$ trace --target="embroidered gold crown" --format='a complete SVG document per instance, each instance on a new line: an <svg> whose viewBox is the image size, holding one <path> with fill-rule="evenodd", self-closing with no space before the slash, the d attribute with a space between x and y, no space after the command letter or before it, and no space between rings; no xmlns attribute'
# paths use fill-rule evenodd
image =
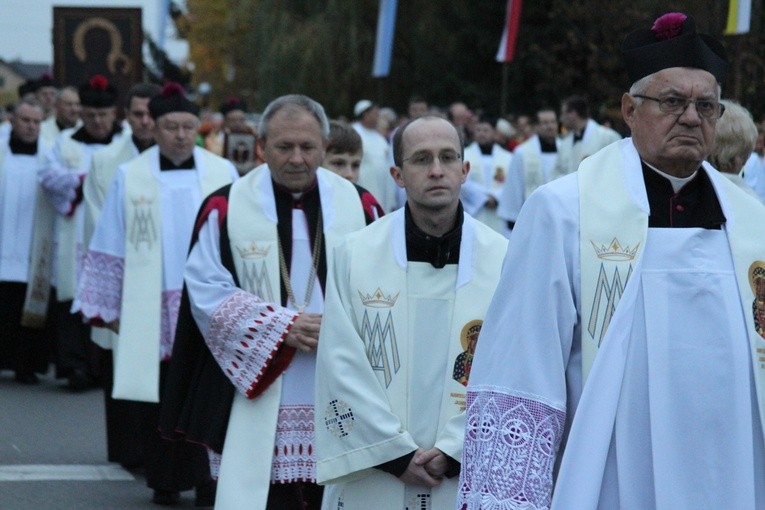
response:
<svg viewBox="0 0 765 510"><path fill-rule="evenodd" d="M622 246L618 239L615 236L608 246L602 244L599 246L592 241L591 242L598 258L613 261L620 261L633 260L638 251L640 243L639 243L632 248L629 246Z"/></svg>
<svg viewBox="0 0 765 510"><path fill-rule="evenodd" d="M265 247L258 247L256 243L252 242L249 246L242 247L236 246L237 251L242 259L260 259L266 257L270 249L270 245Z"/></svg>
<svg viewBox="0 0 765 510"><path fill-rule="evenodd" d="M371 294L365 294L360 291L357 291L361 300L363 305L366 306L376 308L389 308L394 306L399 295L399 293L385 296L379 287Z"/></svg>
<svg viewBox="0 0 765 510"><path fill-rule="evenodd" d="M154 199L149 197L141 196L142 197L135 198L131 198L132 203L136 207L145 206L149 205L153 203Z"/></svg>

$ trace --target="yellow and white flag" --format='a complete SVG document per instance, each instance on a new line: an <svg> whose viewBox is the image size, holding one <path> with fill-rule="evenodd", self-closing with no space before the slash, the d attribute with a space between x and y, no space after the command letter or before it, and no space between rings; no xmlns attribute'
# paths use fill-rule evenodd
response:
<svg viewBox="0 0 765 510"><path fill-rule="evenodd" d="M752 0L730 0L726 27L724 33L726 35L730 35L748 33L750 30L752 4Z"/></svg>

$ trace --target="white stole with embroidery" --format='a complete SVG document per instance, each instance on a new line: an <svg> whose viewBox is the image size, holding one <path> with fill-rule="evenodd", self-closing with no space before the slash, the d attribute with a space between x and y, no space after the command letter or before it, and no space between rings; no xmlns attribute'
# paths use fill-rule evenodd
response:
<svg viewBox="0 0 765 510"><path fill-rule="evenodd" d="M324 508L390 508L411 500L435 509L454 506L457 479L446 480L436 489L406 486L393 477L371 467L421 447L437 447L453 458L461 459L464 423L465 386L472 362L472 353L487 309L498 279L507 241L465 214L458 267L438 270L407 261L403 209L387 216L351 238L347 244L347 265L332 275L333 294L328 295L327 319L322 326L319 358L325 360L317 374L317 398L316 423L319 481L327 484ZM422 344L435 341L448 343L432 350L434 356L442 349L443 364L435 367L413 367L414 359L422 360ZM437 405L415 405L418 397L438 400ZM412 288L413 277L419 282L433 282L428 289ZM426 312L439 301L450 310ZM424 328L439 338L418 339ZM443 282L434 282L431 278L446 278L452 287L443 289ZM335 288L340 289L341 302L331 301ZM445 291L440 297L432 294L437 287ZM341 314L351 314L348 319L331 319ZM427 380L434 373L439 374L437 381ZM430 415L425 409L441 410ZM347 276L351 281L333 281Z"/></svg>
<svg viewBox="0 0 765 510"><path fill-rule="evenodd" d="M237 392L234 397L221 461L215 507L223 510L240 508L244 500L253 508L264 508L268 497L276 427L281 399L283 377L278 377L262 394L251 400ZM270 172L267 165L262 165L244 176L231 188L228 213L228 232L237 275L243 289L271 302L281 303L276 202ZM317 171L327 263L331 263L333 250L343 235L365 226L364 214L358 194L349 182L321 168Z"/></svg>
<svg viewBox="0 0 765 510"><path fill-rule="evenodd" d="M584 382L595 361L600 344L604 340L611 318L622 295L627 292L627 285L637 285L632 277L640 268L640 261L647 236L649 208L638 154L629 138L617 144L613 144L584 161L579 170L580 218L581 293L582 325L582 365ZM731 248L740 296L742 312L748 331L761 422L765 417L765 315L757 317L753 311L765 306L762 300L755 299L755 290L758 284L765 285L765 209L756 199L742 192L732 183L704 164L701 171L707 171L727 220L724 228Z"/></svg>
<svg viewBox="0 0 765 510"><path fill-rule="evenodd" d="M125 263L120 321L120 331L114 354L115 358L113 398L152 402L159 402L159 347L162 301L162 243L159 168L159 150L155 147L146 151L125 166L125 194L124 201L126 224ZM231 182L231 171L219 158L200 150L194 150L194 157L201 190L203 197ZM137 377L139 373L146 376Z"/></svg>

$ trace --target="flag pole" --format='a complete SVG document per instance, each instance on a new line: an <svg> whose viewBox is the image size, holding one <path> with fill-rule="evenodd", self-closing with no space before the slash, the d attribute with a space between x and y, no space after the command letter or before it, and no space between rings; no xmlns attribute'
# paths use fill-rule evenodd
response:
<svg viewBox="0 0 765 510"><path fill-rule="evenodd" d="M509 72L509 62L506 61L502 63L502 83L501 87L500 110L500 114L503 118L507 113L508 92Z"/></svg>

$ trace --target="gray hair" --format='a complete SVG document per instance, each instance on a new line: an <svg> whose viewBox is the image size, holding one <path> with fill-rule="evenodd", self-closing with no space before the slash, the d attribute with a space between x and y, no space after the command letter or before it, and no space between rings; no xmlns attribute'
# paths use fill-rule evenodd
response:
<svg viewBox="0 0 765 510"><path fill-rule="evenodd" d="M637 105L642 104L643 100L642 98L634 98L635 94L636 95L644 94L649 85L653 80L655 76L659 71L648 75L634 82L631 86L629 90L629 95L632 96ZM721 85L718 83L716 83L717 87L717 97L719 98L721 95Z"/></svg>
<svg viewBox="0 0 765 510"><path fill-rule="evenodd" d="M753 152L758 134L757 128L749 111L738 103L730 100L720 100L725 107L725 111L721 118L716 122L715 135L712 149L709 159L710 163L723 173L738 173Z"/></svg>
<svg viewBox="0 0 765 510"><path fill-rule="evenodd" d="M301 108L312 114L316 118L320 125L323 139L328 141L329 135L329 122L325 112L323 106L319 103L305 95L292 94L279 97L269 103L265 109L261 117L258 128L258 137L265 142L269 122L275 115L280 110L285 107L294 106Z"/></svg>

